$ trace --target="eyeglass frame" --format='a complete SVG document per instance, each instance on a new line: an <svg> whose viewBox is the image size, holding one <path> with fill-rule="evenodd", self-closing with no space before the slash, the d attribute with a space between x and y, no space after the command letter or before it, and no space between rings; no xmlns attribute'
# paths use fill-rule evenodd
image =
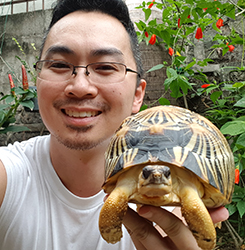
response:
<svg viewBox="0 0 245 250"><path fill-rule="evenodd" d="M141 77L140 73L127 67L125 64L117 62L98 62L87 64L86 66L80 65L78 65L76 66L71 63L65 61L59 60L38 60L33 66L36 71L38 70L37 68L37 64L40 62L61 62L66 64L72 66L72 72L70 77L72 77L72 75L77 75L77 73L76 69L78 68L82 68L86 69L85 73L87 76L91 73L88 71L88 67L92 65L99 64L106 64L106 63L110 64L114 64L121 65L125 67L125 77L127 73L127 72L136 73L139 78L141 78ZM70 78L66 80L67 81L71 80L70 79ZM42 79L41 77L40 79ZM41 70L40 71L41 73Z"/></svg>

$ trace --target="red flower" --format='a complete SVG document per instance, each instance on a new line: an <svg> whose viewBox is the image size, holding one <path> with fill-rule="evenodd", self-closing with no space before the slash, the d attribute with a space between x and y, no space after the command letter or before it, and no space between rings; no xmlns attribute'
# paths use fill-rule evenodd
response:
<svg viewBox="0 0 245 250"><path fill-rule="evenodd" d="M148 8L152 8L152 7L154 3L152 2L153 3L149 4Z"/></svg>
<svg viewBox="0 0 245 250"><path fill-rule="evenodd" d="M26 70L24 66L25 65L20 66L22 67L22 81L23 89L25 90L29 88L28 83L28 79Z"/></svg>
<svg viewBox="0 0 245 250"><path fill-rule="evenodd" d="M156 36L157 35L153 34L150 39L149 42L151 45L154 45L156 41Z"/></svg>
<svg viewBox="0 0 245 250"><path fill-rule="evenodd" d="M200 87L202 88L206 88L210 86L210 84L204 84Z"/></svg>
<svg viewBox="0 0 245 250"><path fill-rule="evenodd" d="M209 8L203 8L203 11L206 12L206 10Z"/></svg>
<svg viewBox="0 0 245 250"><path fill-rule="evenodd" d="M204 37L203 36L202 29L199 27L198 26L195 37L196 39L200 39Z"/></svg>
<svg viewBox="0 0 245 250"><path fill-rule="evenodd" d="M170 51L168 52L170 56L173 56L174 52L174 51L170 46L168 50Z"/></svg>
<svg viewBox="0 0 245 250"><path fill-rule="evenodd" d="M239 178L240 174L239 169L235 169L235 184L238 184L239 182Z"/></svg>
<svg viewBox="0 0 245 250"><path fill-rule="evenodd" d="M217 28L220 29L223 25L224 27L223 21L220 17L216 23Z"/></svg>
<svg viewBox="0 0 245 250"><path fill-rule="evenodd" d="M181 20L179 17L178 22L178 28L181 28L180 22Z"/></svg>
<svg viewBox="0 0 245 250"><path fill-rule="evenodd" d="M149 35L147 31L144 32L146 33L144 33L147 38L149 37Z"/></svg>
<svg viewBox="0 0 245 250"><path fill-rule="evenodd" d="M236 48L232 45L228 45L230 53L231 52L234 52L232 51Z"/></svg>
<svg viewBox="0 0 245 250"><path fill-rule="evenodd" d="M11 74L8 74L9 81L11 90L11 92L14 96L15 94L15 93L12 89L15 87Z"/></svg>
<svg viewBox="0 0 245 250"><path fill-rule="evenodd" d="M187 16L188 20L191 16L189 15Z"/></svg>

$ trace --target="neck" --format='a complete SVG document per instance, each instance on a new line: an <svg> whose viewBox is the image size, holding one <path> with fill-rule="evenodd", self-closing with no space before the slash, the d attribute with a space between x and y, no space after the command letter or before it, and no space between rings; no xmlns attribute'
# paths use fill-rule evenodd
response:
<svg viewBox="0 0 245 250"><path fill-rule="evenodd" d="M100 191L102 186L104 182L104 153L107 147L107 142L92 149L83 151L70 149L60 143L51 136L50 146L50 150L51 160L54 168L57 174L64 185L67 189L75 195L82 197L88 197L94 195Z"/></svg>

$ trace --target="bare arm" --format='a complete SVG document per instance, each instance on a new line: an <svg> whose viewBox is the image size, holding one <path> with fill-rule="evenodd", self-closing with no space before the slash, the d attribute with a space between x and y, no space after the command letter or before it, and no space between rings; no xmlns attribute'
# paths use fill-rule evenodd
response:
<svg viewBox="0 0 245 250"><path fill-rule="evenodd" d="M2 162L0 160L0 206L1 206L3 201L6 189L7 183L7 176L5 168Z"/></svg>

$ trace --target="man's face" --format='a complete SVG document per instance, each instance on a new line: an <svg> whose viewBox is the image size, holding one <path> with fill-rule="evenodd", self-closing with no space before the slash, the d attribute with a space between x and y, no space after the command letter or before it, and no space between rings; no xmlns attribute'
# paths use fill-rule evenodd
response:
<svg viewBox="0 0 245 250"><path fill-rule="evenodd" d="M140 86L136 90L136 81L137 75L133 73L127 73L125 78L122 82L98 84L89 82L89 76L86 76L85 69L79 67L77 76L66 82L55 82L38 79L37 84L40 112L44 122L51 134L51 140L55 140L60 142L70 148L86 150L94 147L98 145L107 145L109 140L124 118L138 111L141 105L144 94L145 82L141 82ZM87 13L78 11L65 16L52 27L45 43L41 59L44 60L60 60L71 63L74 65L85 65L96 62L117 62L125 64L129 68L136 70L136 67L131 50L129 37L123 25L116 19L110 16L96 12L91 12Z"/></svg>

